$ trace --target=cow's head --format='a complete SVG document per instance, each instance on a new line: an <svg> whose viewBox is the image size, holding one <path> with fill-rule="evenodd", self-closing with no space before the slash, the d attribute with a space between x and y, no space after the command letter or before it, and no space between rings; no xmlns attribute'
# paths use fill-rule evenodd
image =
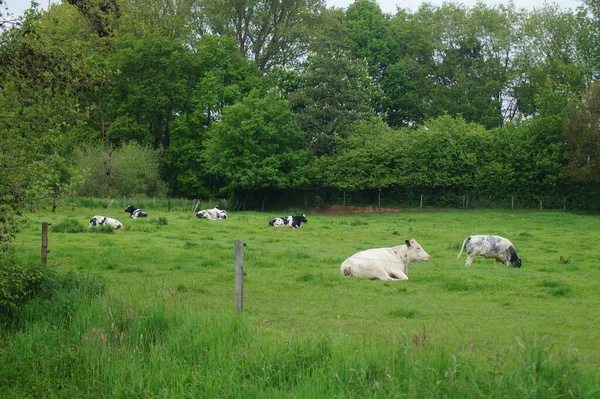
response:
<svg viewBox="0 0 600 399"><path fill-rule="evenodd" d="M131 205L129 205L124 211L129 213L131 214L137 209Z"/></svg>
<svg viewBox="0 0 600 399"><path fill-rule="evenodd" d="M298 216L298 221L301 222L306 223L308 222L305 214L301 214L303 215Z"/></svg>
<svg viewBox="0 0 600 399"><path fill-rule="evenodd" d="M405 240L406 248L407 246L407 251L406 255L409 262L418 261L430 261L431 257L421 246L416 240L413 239L409 240Z"/></svg>

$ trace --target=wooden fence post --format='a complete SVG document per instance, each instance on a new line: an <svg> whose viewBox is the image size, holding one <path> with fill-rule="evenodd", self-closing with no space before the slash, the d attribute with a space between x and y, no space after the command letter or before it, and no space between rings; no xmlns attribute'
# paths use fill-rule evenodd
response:
<svg viewBox="0 0 600 399"><path fill-rule="evenodd" d="M512 210L516 209L514 207L514 196L512 196L511 199L511 208Z"/></svg>
<svg viewBox="0 0 600 399"><path fill-rule="evenodd" d="M171 204L171 199L169 196L168 201L168 210L166 211L170 212Z"/></svg>
<svg viewBox="0 0 600 399"><path fill-rule="evenodd" d="M43 222L42 225L42 243L41 250L42 266L46 266L47 262L48 244L48 222Z"/></svg>
<svg viewBox="0 0 600 399"><path fill-rule="evenodd" d="M540 200L540 211L542 211L543 210L542 205L542 200Z"/></svg>
<svg viewBox="0 0 600 399"><path fill-rule="evenodd" d="M234 240L235 255L236 275L236 311L242 314L243 310L243 291L244 269L244 248L245 244L240 240Z"/></svg>
<svg viewBox="0 0 600 399"><path fill-rule="evenodd" d="M422 210L423 206L423 196L421 193L420 200L420 207Z"/></svg>

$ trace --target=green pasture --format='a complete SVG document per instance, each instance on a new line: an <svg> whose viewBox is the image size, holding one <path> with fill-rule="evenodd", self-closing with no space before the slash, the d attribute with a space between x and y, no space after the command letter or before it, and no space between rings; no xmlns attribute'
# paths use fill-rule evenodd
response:
<svg viewBox="0 0 600 399"><path fill-rule="evenodd" d="M42 322L32 315L30 325L3 333L0 361L12 361L14 370L36 370L36 378L19 374L6 396L15 397L307 397L599 397L600 359L600 217L559 212L463 211L407 211L398 214L333 216L307 213L308 222L299 229L270 228L267 221L284 213L230 212L227 221L197 219L192 211L149 211L148 219L130 219L122 210L78 207L31 213L16 242L19 261L27 266L40 264L41 222L50 222L48 267L60 273L73 271L80 275L100 277L106 288L102 296L69 313L67 326L55 327L66 320ZM388 282L364 280L339 276L339 265L347 257L363 249L392 246L415 238L432 257L431 261L411 264L408 281ZM507 268L480 257L465 268L465 253L457 260L461 242L470 234L499 234L512 240L523 263L522 269ZM243 240L245 246L244 312L240 315L235 312L235 277L234 240ZM92 215L116 217L125 228L111 233L86 227ZM0 376L3 385L11 374L5 366ZM36 380L45 395L27 385Z"/></svg>

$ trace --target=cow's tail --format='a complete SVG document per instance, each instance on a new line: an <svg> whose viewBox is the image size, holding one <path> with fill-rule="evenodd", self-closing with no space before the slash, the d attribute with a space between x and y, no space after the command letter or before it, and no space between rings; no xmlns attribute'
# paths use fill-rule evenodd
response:
<svg viewBox="0 0 600 399"><path fill-rule="evenodd" d="M457 259L460 258L461 255L467 241L469 240L470 236L468 237L464 240L462 244L461 249L457 257Z"/></svg>

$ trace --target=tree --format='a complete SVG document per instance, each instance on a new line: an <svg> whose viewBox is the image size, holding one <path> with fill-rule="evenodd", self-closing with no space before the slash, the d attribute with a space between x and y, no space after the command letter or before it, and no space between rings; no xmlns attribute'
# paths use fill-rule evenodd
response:
<svg viewBox="0 0 600 399"><path fill-rule="evenodd" d="M564 169L566 175L581 183L588 184L600 184L600 84L595 82L587 91L581 101L574 100L570 103L564 123L565 156L567 163Z"/></svg>
<svg viewBox="0 0 600 399"><path fill-rule="evenodd" d="M348 138L339 144L337 153L330 157L326 156L318 160L323 172L323 185L341 190L358 191L375 189L379 190L399 184L407 138L405 132L391 130L382 120L372 123L365 121L359 121L349 127Z"/></svg>
<svg viewBox="0 0 600 399"><path fill-rule="evenodd" d="M334 154L336 141L347 136L349 126L360 120L372 120L376 115L374 106L381 97L381 92L368 72L368 67L364 61L354 58L348 48L350 44L347 39L340 12L331 12L328 20L319 33L318 39L313 44L313 50L298 77L297 88L287 95L297 121L302 129L308 133L308 140L311 152L316 156Z"/></svg>
<svg viewBox="0 0 600 399"><path fill-rule="evenodd" d="M208 132L209 136L206 146L205 155L208 171L222 181L223 192L231 194L240 191L248 191L256 193L264 192L269 189L296 189L304 187L307 183L303 170L307 162L307 151L302 149L305 137L294 121L287 102L278 91L273 90L263 97L256 91L252 92L240 102L225 108L220 122L211 125Z"/></svg>
<svg viewBox="0 0 600 399"><path fill-rule="evenodd" d="M112 83L106 86L96 100L102 112L96 113L96 125L101 127L103 138L115 144L136 138L141 144L149 144L157 148L167 148L170 143L171 124L179 114L190 110L190 94L194 88L193 72L196 65L196 58L181 42L154 34L149 34L140 38L127 35L118 39L115 44L115 52L112 58L112 67L115 75ZM147 131L145 137L138 137L143 130Z"/></svg>
<svg viewBox="0 0 600 399"><path fill-rule="evenodd" d="M118 196L145 195L149 197L164 194L166 188L159 175L160 151L141 146L133 141L117 148L113 148L103 144L89 145L77 150L75 156L75 162L77 170L85 178L77 190L77 195L105 197L111 198Z"/></svg>
<svg viewBox="0 0 600 399"><path fill-rule="evenodd" d="M197 44L195 57L196 63L193 79L196 83L194 88L190 93L190 109L181 113L171 124L171 138L169 147L165 149L165 163L163 169L163 174L173 194L191 196L209 196L212 189L202 157L207 136L206 132L210 125L220 120L224 107L236 104L253 89L262 90L263 85L258 69L254 63L244 58L240 52L234 39L230 37L217 37L206 34Z"/></svg>
<svg viewBox="0 0 600 399"><path fill-rule="evenodd" d="M261 71L266 72L277 66L290 66L306 55L307 48L315 28L320 23L319 14L324 7L324 0L297 0L277 1L255 0L200 0L199 5L202 12L205 16L205 33L221 36L229 35L236 38L239 47L244 55L253 60Z"/></svg>
<svg viewBox="0 0 600 399"><path fill-rule="evenodd" d="M514 106L519 113L526 116L533 116L538 114L540 107L536 100L549 82L554 90L576 94L581 92L589 78L589 71L577 56L577 38L575 30L577 25L574 15L569 12L564 12L555 4L535 9L524 18L519 29L520 39L515 56L515 78L510 87L511 95L516 101Z"/></svg>
<svg viewBox="0 0 600 399"><path fill-rule="evenodd" d="M53 197L62 186L67 184L61 171L63 163L60 152L63 138L70 127L77 123L85 112L79 105L80 93L93 90L98 74L84 62L85 54L75 41L56 43L53 36L64 27L56 28L48 16L31 9L26 14L22 25L3 32L0 39L0 140L0 246L6 249L17 233L20 216L32 200L47 200ZM74 28L69 24L65 24L66 29ZM0 258L7 252L1 251Z"/></svg>

